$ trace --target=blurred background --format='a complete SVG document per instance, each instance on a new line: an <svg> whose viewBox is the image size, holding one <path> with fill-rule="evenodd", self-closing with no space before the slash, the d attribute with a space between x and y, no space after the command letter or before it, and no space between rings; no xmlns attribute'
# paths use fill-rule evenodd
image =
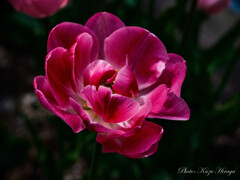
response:
<svg viewBox="0 0 240 180"><path fill-rule="evenodd" d="M115 153L100 154L98 168L96 176L98 180L121 180L134 179L139 180L204 179L240 179L240 27L240 19L239 8L233 5L218 14L209 15L197 10L189 16L191 1L183 0L72 0L67 6L49 18L36 19L15 11L7 1L1 0L0 5L0 140L0 179L6 180L37 179L62 179L67 180L86 179L91 165L91 159L95 143L96 133L85 130L77 134L73 133L70 127L61 120L53 115L41 106L33 90L33 78L38 75L44 75L44 61L46 54L47 37L51 29L60 22L67 21L83 24L95 13L101 11L108 11L118 16L128 26L139 26L147 29L159 37L169 52L177 53L184 57L187 62L187 75L182 88L182 96L189 105L191 112L191 120L183 122L157 119L152 120L163 127L165 131L156 153L148 158L138 159L130 159ZM214 170L219 167L236 171L229 176L225 173L215 173L208 175L204 174L184 173L178 171L183 167L194 170L202 167Z"/></svg>

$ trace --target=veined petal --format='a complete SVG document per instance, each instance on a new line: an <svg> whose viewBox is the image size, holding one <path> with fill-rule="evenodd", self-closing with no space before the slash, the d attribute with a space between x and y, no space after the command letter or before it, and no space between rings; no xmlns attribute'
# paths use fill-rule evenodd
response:
<svg viewBox="0 0 240 180"><path fill-rule="evenodd" d="M105 41L104 48L106 59L108 61L117 69L121 69L126 63L126 59L129 67L133 73L137 81L140 90L149 86L156 82L156 81L161 74L165 66L165 64L168 59L167 51L162 42L154 35L148 31L142 28L138 27L125 27L116 31L109 36Z"/></svg>
<svg viewBox="0 0 240 180"><path fill-rule="evenodd" d="M84 85L84 86L89 85L94 85L97 87L98 87L103 83L110 83L112 82L108 81L109 79L113 81L113 77L117 76L116 75L116 71L108 62L101 60L97 60L93 62L86 67L83 73Z"/></svg>
<svg viewBox="0 0 240 180"><path fill-rule="evenodd" d="M106 37L107 37L115 31L120 28L125 26L124 24L119 18L112 14L105 12L101 12L97 13L88 20L85 26L86 26L94 32L98 38L100 47L100 50L98 59L105 59L104 50L104 41Z"/></svg>
<svg viewBox="0 0 240 180"><path fill-rule="evenodd" d="M97 51L98 53L98 46L99 48L98 41L98 40L95 35L91 30L86 27L76 23L67 22L63 22L54 27L51 31L48 37L47 50L49 52L58 47L64 47L62 48L68 49L75 43L77 39L76 39L80 34L85 32L91 35L93 39L94 43L93 44L93 49Z"/></svg>
<svg viewBox="0 0 240 180"><path fill-rule="evenodd" d="M112 95L111 90L108 88L101 86L99 86L98 91L96 90L95 86L87 86L81 91L82 98L86 100L92 108L96 114L100 116L105 122L110 123L120 123L132 118L139 110L140 105L137 102L130 98L115 94Z"/></svg>
<svg viewBox="0 0 240 180"><path fill-rule="evenodd" d="M51 89L51 91L59 104L64 107L68 108L69 106L69 98L73 95L75 88L76 90L74 79L73 66L73 62L72 57L71 59L68 52L66 49L59 47L60 48L56 48L47 55L46 60L45 66L46 76L50 85Z"/></svg>
<svg viewBox="0 0 240 180"><path fill-rule="evenodd" d="M156 145L161 138L163 134L163 130L162 127L158 126L158 125L151 122L145 121L143 122L142 128L137 131L134 135L125 137L124 135L120 135L118 136L107 133L99 133L97 136L97 142L101 143L103 146L103 151L104 153L111 152L116 152L121 154L127 157L134 158L139 158L146 157L154 153L157 149Z"/></svg>
<svg viewBox="0 0 240 180"><path fill-rule="evenodd" d="M134 76L129 67L125 66L122 68L121 68L116 77L114 84L112 86L114 92L120 94L124 96L131 97L137 97L138 95L139 90L138 89L138 85L136 80Z"/></svg>

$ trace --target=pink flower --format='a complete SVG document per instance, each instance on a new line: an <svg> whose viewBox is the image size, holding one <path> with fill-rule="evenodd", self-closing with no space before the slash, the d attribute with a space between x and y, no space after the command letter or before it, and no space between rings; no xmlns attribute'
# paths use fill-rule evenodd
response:
<svg viewBox="0 0 240 180"><path fill-rule="evenodd" d="M220 12L227 8L230 4L231 0L198 0L198 5L199 9L200 9L209 14L215 14Z"/></svg>
<svg viewBox="0 0 240 180"><path fill-rule="evenodd" d="M79 24L66 22L57 25L50 33L47 46L48 52L45 65L46 76L39 76L34 79L34 88L39 100L43 106L66 122L76 133L86 128L92 131L98 132L96 141L103 145L103 152L116 152L131 158L139 158L148 156L152 154L157 150L158 142L161 138L164 130L158 125L146 120L146 117L151 118L159 118L179 120L188 120L190 115L189 109L184 100L180 98L181 86L185 77L186 71L186 63L183 58L175 54L168 54L162 42L154 35L145 29L138 27L126 27L122 21L114 15L105 12L101 12L96 14L88 20L85 26Z"/></svg>
<svg viewBox="0 0 240 180"><path fill-rule="evenodd" d="M51 15L55 13L60 9L66 6L69 1L70 0L8 0L16 10L20 12L36 18L43 18Z"/></svg>

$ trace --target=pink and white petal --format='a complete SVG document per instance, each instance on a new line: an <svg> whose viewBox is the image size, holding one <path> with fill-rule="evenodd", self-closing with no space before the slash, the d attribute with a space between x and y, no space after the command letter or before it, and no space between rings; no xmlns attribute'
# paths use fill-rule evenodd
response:
<svg viewBox="0 0 240 180"><path fill-rule="evenodd" d="M99 132L117 134L115 135L124 134L125 138L126 136L130 136L140 129L142 125L142 123L145 119L149 113L151 109L151 103L149 100L149 102L141 106L139 112L132 118L126 121L118 123L108 123L102 120L102 118L96 115L93 111L94 110L84 110L89 117L89 119L88 123L86 123L89 130ZM77 111L76 108L77 107L73 108Z"/></svg>
<svg viewBox="0 0 240 180"><path fill-rule="evenodd" d="M47 51L49 52L58 47L64 47L62 48L68 49L75 43L77 39L76 39L80 34L85 32L91 35L93 39L94 43L93 44L93 49L99 50L98 49L98 40L95 35L91 30L86 27L76 23L67 22L63 22L54 27L51 31L48 37L47 47Z"/></svg>
<svg viewBox="0 0 240 180"><path fill-rule="evenodd" d="M129 120L119 123L116 124L118 125L114 128L121 130L125 132L124 135L124 137L132 136L134 134L142 127L142 123L143 123L150 112L152 107L152 105L150 101L146 102L148 103L143 104L140 108L139 112L132 118Z"/></svg>
<svg viewBox="0 0 240 180"><path fill-rule="evenodd" d="M94 49L93 46L93 39L91 35L87 33L81 33L77 38L77 40L70 49L70 53L74 60L74 71L77 87L77 91L80 92L81 88L82 86L83 88L83 80L82 78L84 69L86 68L89 63L96 59L98 54L98 49Z"/></svg>
<svg viewBox="0 0 240 180"><path fill-rule="evenodd" d="M65 49L60 47L56 48L47 55L46 60L45 66L46 76L50 85L51 89L51 91L53 95L61 107L62 106L68 108L69 106L69 97L71 97L74 93L76 87L75 86L73 68L73 62L72 57L71 59L68 52L69 51Z"/></svg>
<svg viewBox="0 0 240 180"><path fill-rule="evenodd" d="M114 92L120 94L124 96L131 97L137 97L138 95L139 90L138 89L138 85L136 80L134 76L129 67L125 66L122 68L121 68L116 77L114 84L112 86Z"/></svg>
<svg viewBox="0 0 240 180"><path fill-rule="evenodd" d="M111 90L108 88L101 86L100 85L97 92L95 86L91 86L87 85L82 91L81 94L83 99L85 99L92 108L96 114L100 116L105 122L110 123L118 123L123 122L132 118L139 111L140 107L139 103L130 98L115 94L112 95Z"/></svg>
<svg viewBox="0 0 240 180"><path fill-rule="evenodd" d="M148 101L144 103L140 108L139 112L131 119L132 127L134 126L134 128L139 127L141 127L143 122L144 122L146 118L149 114L150 113L152 108L152 104L151 101ZM126 133L125 136L127 136L131 134L131 133L129 130L127 135Z"/></svg>
<svg viewBox="0 0 240 180"><path fill-rule="evenodd" d="M101 86L100 86L98 90L99 97L101 101L102 106L102 110L103 114L101 115L104 121L110 123L118 123L123 122L134 117L139 110L140 108L140 104L134 100L134 99L123 96L116 94L111 95L111 90L108 88Z"/></svg>
<svg viewBox="0 0 240 180"><path fill-rule="evenodd" d="M116 31L109 36L105 41L104 48L106 59L108 61L116 68L119 69L123 67L126 63L128 61L127 63L134 75L137 81L140 90L149 86L156 82L165 67L165 64L168 59L167 51L162 42L154 35L148 31L142 28L138 27L125 27Z"/></svg>
<svg viewBox="0 0 240 180"><path fill-rule="evenodd" d="M105 59L104 50L104 41L106 37L107 37L115 31L120 28L125 26L125 24L116 16L107 12L100 12L98 13L97 13L90 18L85 25L86 26L94 32L98 38L100 47L99 55L98 59Z"/></svg>
<svg viewBox="0 0 240 180"><path fill-rule="evenodd" d="M84 85L85 86L90 85L94 85L98 88L101 84L106 83L112 83L107 81L110 79L114 80L111 78L116 76L116 71L108 62L101 60L97 60L93 62L86 67L83 73Z"/></svg>
<svg viewBox="0 0 240 180"><path fill-rule="evenodd" d="M158 126L158 125L151 122L145 121L143 124L142 128L133 135L132 136L124 137L124 135L120 135L118 136L105 133L99 133L96 140L103 145L103 153L112 152L116 152L128 157L133 158L135 158L146 157L154 153L157 149L155 144L160 140L163 134L163 130L162 127Z"/></svg>
<svg viewBox="0 0 240 180"><path fill-rule="evenodd" d="M125 133L123 131L116 129L113 128L110 123L106 123L98 116L91 110L90 109L86 110L83 110L83 109L75 100L71 98L70 101L73 108L81 118L84 122L88 130L97 132L102 133L108 133L121 134Z"/></svg>

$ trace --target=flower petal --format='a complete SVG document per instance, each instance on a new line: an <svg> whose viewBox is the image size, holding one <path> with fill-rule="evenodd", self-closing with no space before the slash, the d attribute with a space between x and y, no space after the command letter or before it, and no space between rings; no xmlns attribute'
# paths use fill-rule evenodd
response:
<svg viewBox="0 0 240 180"><path fill-rule="evenodd" d="M55 113L55 111L53 107L51 106L55 105L59 105L58 104L56 100L52 94L49 84L45 76L37 76L36 78L35 76L33 83L36 94L41 104L47 109L53 113Z"/></svg>
<svg viewBox="0 0 240 180"><path fill-rule="evenodd" d="M137 97L138 95L139 90L138 89L138 85L136 80L134 76L129 67L125 66L122 68L121 68L116 77L114 84L112 86L114 92L120 94L124 96L131 97Z"/></svg>
<svg viewBox="0 0 240 180"><path fill-rule="evenodd" d="M47 49L48 53L49 52L58 47L62 47L66 49L68 49L75 43L77 39L76 39L80 34L85 32L91 35L93 39L94 43L93 44L93 50L94 48L97 52L98 50L98 40L95 35L91 30L86 27L76 23L67 22L63 22L54 27L51 31L48 38Z"/></svg>
<svg viewBox="0 0 240 180"><path fill-rule="evenodd" d="M83 80L82 78L84 69L86 68L88 64L97 58L98 52L97 50L93 48L93 39L91 35L87 33L81 33L77 38L77 40L70 49L71 56L73 57L74 61L74 70L75 78L78 90L76 91L80 92L80 91L83 86Z"/></svg>
<svg viewBox="0 0 240 180"><path fill-rule="evenodd" d="M34 86L35 92L40 102L44 107L57 116L62 119L65 123L69 125L75 133L77 133L86 128L81 118L77 115L66 112L62 110L53 96L51 92L49 84L47 80L44 76L39 76L34 79Z"/></svg>
<svg viewBox="0 0 240 180"><path fill-rule="evenodd" d="M152 109L149 115L147 116L150 118L160 118L174 120L188 120L190 116L190 111L185 101L173 93L168 91L168 89L166 85L162 84L151 92L145 96L142 96L143 99L148 101L150 100L152 104Z"/></svg>
<svg viewBox="0 0 240 180"><path fill-rule="evenodd" d="M182 57L176 54L174 54L170 53L169 55L168 53L169 59L166 64L166 67L163 72L159 79L160 79L161 84L166 84L169 89L170 87L170 92L175 92L173 93L180 97L181 91L181 87L186 75L186 69L187 71L186 62Z"/></svg>
<svg viewBox="0 0 240 180"><path fill-rule="evenodd" d="M70 101L73 108L81 118L84 122L85 123L88 130L97 132L108 133L121 134L125 133L121 130L115 129L112 125L111 123L107 123L103 121L100 117L97 117L97 116L93 111L88 109L89 110L83 110L83 109L75 100L71 98Z"/></svg>
<svg viewBox="0 0 240 180"><path fill-rule="evenodd" d="M230 5L231 1L232 0L199 0L198 3L198 8L206 12L207 13L211 14L215 14L220 12L227 8Z"/></svg>
<svg viewBox="0 0 240 180"><path fill-rule="evenodd" d="M127 60L127 63L134 75L137 81L140 90L149 86L153 84L158 78L161 74L165 66L165 63L168 59L167 51L162 42L154 35L148 31L142 28L138 27L125 27L116 31L109 36L105 41L104 48L106 59L108 61L116 68L119 69L125 65Z"/></svg>
<svg viewBox="0 0 240 180"><path fill-rule="evenodd" d="M110 123L116 123L123 122L127 120L132 118L139 110L140 105L137 102L130 98L115 94L112 95L111 90L108 88L101 86L99 86L98 91L97 93L95 86L86 86L82 91L81 96L82 94L82 98L86 100L92 108L96 114L100 116L105 122Z"/></svg>
<svg viewBox="0 0 240 180"><path fill-rule="evenodd" d="M111 84L111 81L108 81L109 79L113 81L113 76L114 78L116 74L116 70L107 62L102 60L97 60L93 62L86 67L83 73L84 85L84 86L89 85L95 85L98 89L98 85L99 86L104 83L109 84Z"/></svg>
<svg viewBox="0 0 240 180"><path fill-rule="evenodd" d="M69 106L69 97L70 97L74 94L75 86L73 70L73 60L71 59L67 50L63 48L59 47L60 48L56 48L47 55L46 60L45 66L46 76L49 82L53 95L56 99L60 106L67 107Z"/></svg>
<svg viewBox="0 0 240 180"><path fill-rule="evenodd" d="M59 117L64 120L65 123L67 124L72 128L73 132L77 133L81 131L86 128L86 127L82 119L76 114L72 114L62 110L58 109L57 112Z"/></svg>
<svg viewBox="0 0 240 180"><path fill-rule="evenodd" d="M157 145L156 145L161 138L163 134L163 128L154 123L146 121L144 121L144 122L141 129L134 134L135 135L125 137L124 135L118 135L120 136L113 135L109 133L99 133L97 136L97 142L101 143L103 146L103 151L104 153L111 152L116 152L130 158L139 158L146 157L154 153L157 149Z"/></svg>
<svg viewBox="0 0 240 180"><path fill-rule="evenodd" d="M165 84L169 89L170 87L170 92L174 92L176 95L180 97L181 91L181 87L186 75L186 71L187 69L186 65L186 61L180 56L176 54L168 53L169 59L166 64L165 68L156 83L155 83L151 86L141 91L140 94L146 94L151 91L157 87L162 84Z"/></svg>
<svg viewBox="0 0 240 180"><path fill-rule="evenodd" d="M152 107L152 105L150 101L147 102L142 105L141 105L138 113L133 117L130 120L119 123L117 123L118 127L116 127L116 128L125 132L124 135L124 137L132 136L134 134L140 129L141 129L143 123L150 112Z"/></svg>
<svg viewBox="0 0 240 180"><path fill-rule="evenodd" d="M25 1L21 0L8 0L13 6L17 11L21 12L33 17L39 18L43 18L45 17L53 14L61 8L65 6L68 2L70 0L40 0L42 1L36 0L29 0ZM49 5L50 4L52 5Z"/></svg>
<svg viewBox="0 0 240 180"><path fill-rule="evenodd" d="M105 59L104 52L104 48L103 50L104 45L104 41L106 37L107 37L115 31L120 28L125 26L124 24L119 18L112 14L105 12L100 12L98 13L97 13L88 20L85 26L86 26L94 32L98 38L100 47L100 50L98 59Z"/></svg>

